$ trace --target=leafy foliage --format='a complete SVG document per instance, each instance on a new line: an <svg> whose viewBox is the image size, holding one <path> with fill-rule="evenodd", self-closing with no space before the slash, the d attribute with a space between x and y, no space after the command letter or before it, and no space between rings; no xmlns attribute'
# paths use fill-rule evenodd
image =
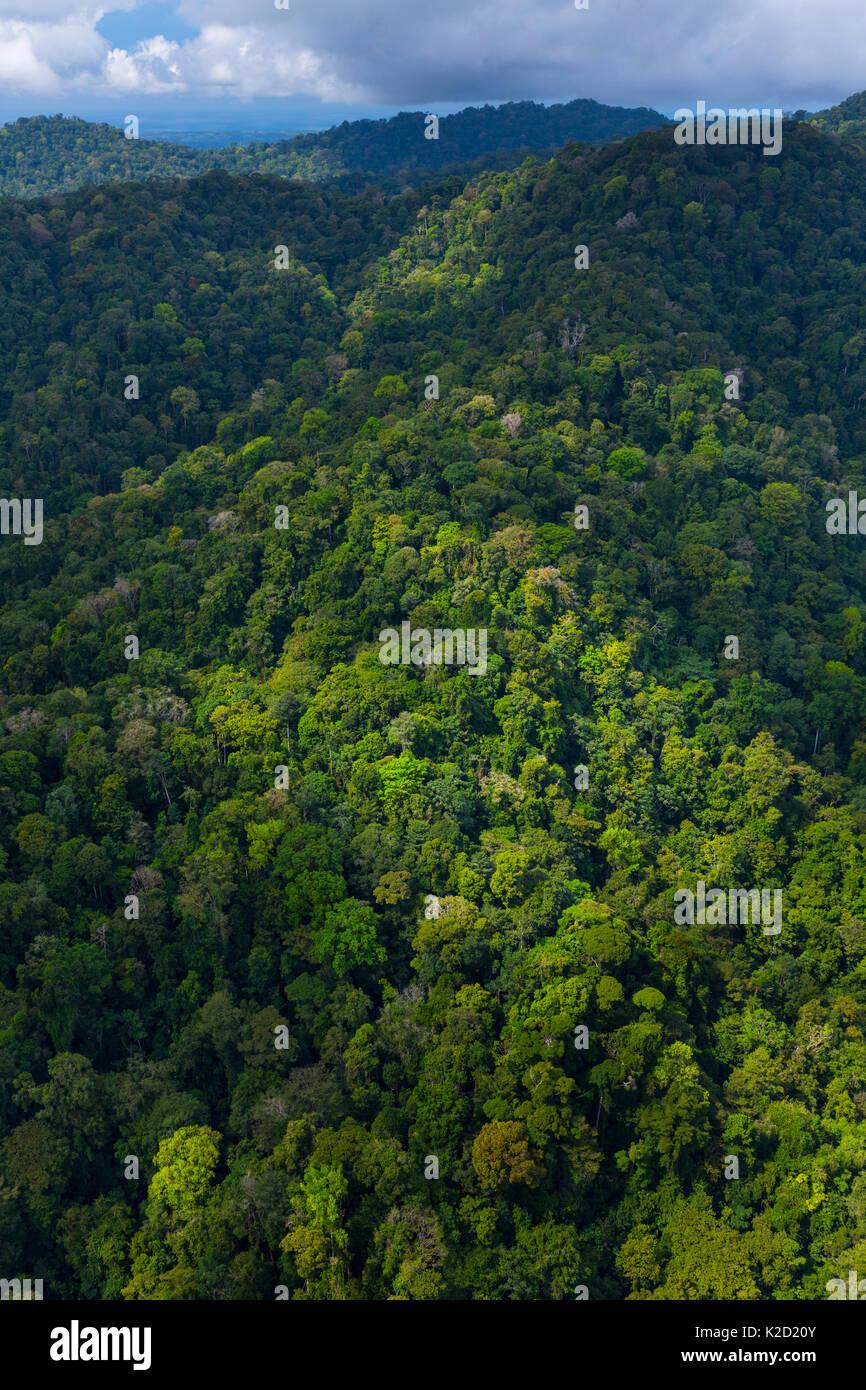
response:
<svg viewBox="0 0 866 1390"><path fill-rule="evenodd" d="M175 184L129 184L1 208L2 490L46 499L44 544L0 543L0 854L0 1248L3 1266L43 1277L61 1297L264 1299L284 1284L294 1299L567 1299L582 1281L597 1299L813 1298L863 1254L866 1213L866 570L857 538L827 535L825 500L866 488L862 312L866 230L862 155L800 124L771 169L759 149L677 149L667 131L503 170L357 194L217 173ZM674 923L674 890L698 882L782 889L784 930ZM488 670L380 663L378 632L401 625L488 630ZM281 278L271 260L276 242L291 244L296 265ZM140 371L141 400L123 400L123 375ZM590 247L590 271L574 269L574 244ZM140 659L123 659L127 633L139 636Z"/></svg>
<svg viewBox="0 0 866 1390"><path fill-rule="evenodd" d="M665 118L653 109L611 107L586 98L546 106L528 101L466 109L440 119L438 139L426 139L424 112L405 112L387 119L345 122L330 129L285 140L212 148L195 148L163 140L128 138L121 128L60 115L24 117L0 127L0 194L27 198L120 180L187 177L219 169L235 174L271 174L286 178L317 181L356 176L366 177L411 170L434 171L483 159L485 168L513 165L516 154L554 150L570 139L595 144L618 139L665 124Z"/></svg>

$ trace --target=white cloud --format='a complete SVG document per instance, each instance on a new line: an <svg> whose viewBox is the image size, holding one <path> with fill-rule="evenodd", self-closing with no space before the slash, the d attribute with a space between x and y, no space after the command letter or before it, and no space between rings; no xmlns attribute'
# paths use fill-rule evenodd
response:
<svg viewBox="0 0 866 1390"><path fill-rule="evenodd" d="M292 0L290 11L276 11L267 0L259 0L254 9L256 29L267 34L275 74L278 55L296 49L315 53L322 71L374 102L388 105L582 95L619 103L675 104L689 93L717 92L735 101L753 94L774 95L786 106L803 92L854 91L866 84L866 39L861 0L730 0L719 6L691 0L665 5L639 0L589 0L589 10L577 12L570 0L443 0L428 4L391 0ZM238 26L238 0L181 0L179 11L187 23Z"/></svg>
<svg viewBox="0 0 866 1390"><path fill-rule="evenodd" d="M293 34L290 42L276 42L270 30L225 23L207 23L197 37L180 45L176 58L180 77L188 86L206 88L209 94L221 86L229 94L244 98L303 94L334 101L350 101L363 95L359 89L343 81L310 46L299 44ZM277 34L284 40L288 36Z"/></svg>
<svg viewBox="0 0 866 1390"><path fill-rule="evenodd" d="M70 18L70 5L62 0L0 0L0 20L21 20L27 24L36 26L53 21L61 23ZM119 0L118 4L100 5L81 5L76 10L76 16L93 26L109 9L130 11L135 8L136 0Z"/></svg>
<svg viewBox="0 0 866 1390"><path fill-rule="evenodd" d="M150 95L186 90L181 71L181 45L160 35L139 42L132 54L123 49L113 48L106 54L102 73L110 87L119 92L135 92Z"/></svg>
<svg viewBox="0 0 866 1390"><path fill-rule="evenodd" d="M41 60L52 67L59 77L75 76L83 72L96 72L101 64L106 47L105 40L95 31L87 17L72 15L59 22L35 26L28 26L34 51Z"/></svg>
<svg viewBox="0 0 866 1390"><path fill-rule="evenodd" d="M32 36L23 25L14 21L0 20L0 81L10 93L31 95L54 94L60 90L61 82L51 65L40 59L35 52Z"/></svg>
<svg viewBox="0 0 866 1390"><path fill-rule="evenodd" d="M866 34L859 0L731 0L716 8L701 0L649 5L643 0L589 0L589 10L578 12L568 0L443 0L427 5L398 0L294 0L289 11L276 10L270 0L179 0L177 14L200 33L179 43L156 34L128 49L109 46L94 27L108 10L134 9L134 0L70 9L62 0L0 0L0 77L9 93L84 94L97 99L131 92L245 99L302 96L361 104L425 106L534 97L549 100L582 94L622 104L652 104L666 109L702 97L733 104L747 100L788 106L832 92L844 95L866 84Z"/></svg>

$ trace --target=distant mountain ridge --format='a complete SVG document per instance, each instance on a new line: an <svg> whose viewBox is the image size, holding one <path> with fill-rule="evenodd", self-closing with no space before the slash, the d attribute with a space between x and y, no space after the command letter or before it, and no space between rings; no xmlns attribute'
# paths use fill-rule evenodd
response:
<svg viewBox="0 0 866 1390"><path fill-rule="evenodd" d="M424 112L403 112L393 118L345 122L326 131L298 135L289 140L210 148L193 147L160 140L128 139L120 128L64 115L24 117L0 128L0 196L34 197L117 180L194 176L219 168L235 174L267 173L316 181L351 175L388 175L402 170L432 172L487 156L497 169L518 161L528 153L553 152L570 139L596 145L667 124L667 118L651 108L612 107L587 99L549 106L530 101L468 109L439 119L438 138L426 138Z"/></svg>
<svg viewBox="0 0 866 1390"><path fill-rule="evenodd" d="M830 108L812 113L801 111L795 112L795 119L804 120L827 133L835 133L859 143L866 139L866 90L851 95L841 103Z"/></svg>

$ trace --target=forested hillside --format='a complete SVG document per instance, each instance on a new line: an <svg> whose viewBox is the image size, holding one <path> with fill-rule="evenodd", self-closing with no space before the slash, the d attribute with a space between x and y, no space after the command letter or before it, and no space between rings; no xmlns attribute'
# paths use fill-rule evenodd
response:
<svg viewBox="0 0 866 1390"><path fill-rule="evenodd" d="M663 125L666 117L648 108L610 107L591 100L579 99L563 104L517 102L474 108L441 118L435 137L422 112L406 112L389 119L344 122L329 130L269 142L204 149L146 138L146 121L137 138L128 138L122 128L65 116L23 117L0 128L0 195L32 197L120 180L190 176L218 169L240 174L267 173L319 182L336 178L362 185L368 177L417 170L432 172L485 159L484 168L513 167L526 153L555 151L570 139L596 145Z"/></svg>
<svg viewBox="0 0 866 1390"><path fill-rule="evenodd" d="M811 124L827 133L835 133L861 144L866 133L866 91L854 94L836 106L813 113L802 111L795 113L797 118L808 120Z"/></svg>
<svg viewBox="0 0 866 1390"><path fill-rule="evenodd" d="M828 533L826 502L866 491L866 163L858 151L807 126L786 126L784 150L677 147L666 130L466 179L453 175L389 196L222 173L0 204L0 493L44 500L43 543L0 537L0 1264L46 1282L46 1297L149 1299L574 1299L818 1299L833 1276L866 1266L866 567L861 536ZM675 920L675 895L700 883L783 892L782 930ZM381 631L410 627L486 631L487 669L381 662Z"/></svg>

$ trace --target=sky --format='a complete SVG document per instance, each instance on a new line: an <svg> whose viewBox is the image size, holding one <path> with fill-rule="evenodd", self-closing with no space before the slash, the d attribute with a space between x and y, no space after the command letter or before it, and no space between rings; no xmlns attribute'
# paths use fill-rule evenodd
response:
<svg viewBox="0 0 866 1390"><path fill-rule="evenodd" d="M702 99L713 105L820 109L866 87L866 7L863 0L723 0L588 0L588 9L576 10L574 0L142 0L126 0L111 9L82 0L0 0L0 122L38 113L79 115L120 125L127 114L139 115L141 136L208 127L247 129L320 129L339 121L419 109L445 114L465 106L528 99L551 102L588 96L613 105L650 106L667 114Z"/></svg>

